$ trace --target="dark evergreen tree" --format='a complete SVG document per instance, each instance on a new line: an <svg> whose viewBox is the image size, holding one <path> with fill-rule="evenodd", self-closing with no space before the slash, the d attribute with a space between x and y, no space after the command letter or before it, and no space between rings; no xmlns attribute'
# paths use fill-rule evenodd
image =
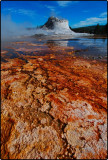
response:
<svg viewBox="0 0 108 160"><path fill-rule="evenodd" d="M97 24L94 30L94 34L99 34L100 32L100 26L101 25Z"/></svg>
<svg viewBox="0 0 108 160"><path fill-rule="evenodd" d="M108 31L107 33L108 29L108 22L105 26L105 32L107 35Z"/></svg>

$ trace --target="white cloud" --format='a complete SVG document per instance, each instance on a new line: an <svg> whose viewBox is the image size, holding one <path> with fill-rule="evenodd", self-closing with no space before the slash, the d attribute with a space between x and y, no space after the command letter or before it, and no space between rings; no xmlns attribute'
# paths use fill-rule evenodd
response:
<svg viewBox="0 0 108 160"><path fill-rule="evenodd" d="M21 15L25 15L31 17L35 16L36 14L36 12L32 10L21 9L9 8L5 8L4 11L8 11L10 13L16 13Z"/></svg>
<svg viewBox="0 0 108 160"><path fill-rule="evenodd" d="M51 11L50 16L59 16L57 15L61 12L57 10L55 6L49 5L45 5L45 7L49 9Z"/></svg>
<svg viewBox="0 0 108 160"><path fill-rule="evenodd" d="M46 5L44 6L52 11L55 11L55 7L54 6Z"/></svg>
<svg viewBox="0 0 108 160"><path fill-rule="evenodd" d="M97 17L92 17L85 19L87 20L81 21L78 23L73 25L73 27L81 27L85 26L96 25L98 22L100 24L107 23L107 17L105 16L106 14L106 12L105 12L101 14Z"/></svg>
<svg viewBox="0 0 108 160"><path fill-rule="evenodd" d="M57 4L61 7L66 7L70 5L70 4L74 4L79 2L77 1L57 1Z"/></svg>
<svg viewBox="0 0 108 160"><path fill-rule="evenodd" d="M99 17L106 17L107 16L107 12L102 12L104 13L101 13Z"/></svg>

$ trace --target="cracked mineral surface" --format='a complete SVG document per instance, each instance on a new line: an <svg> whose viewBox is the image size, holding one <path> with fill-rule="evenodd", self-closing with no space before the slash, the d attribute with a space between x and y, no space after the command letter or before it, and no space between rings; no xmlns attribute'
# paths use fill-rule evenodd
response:
<svg viewBox="0 0 108 160"><path fill-rule="evenodd" d="M1 64L1 141L1 158L4 159L105 159L107 155L107 78L107 66L106 61L90 60L75 56L72 47L56 47L52 46L48 47L37 44L26 42L13 42L12 44L11 51L15 53L16 57L14 58L11 57L10 51L4 50L1 51L1 55L4 60ZM46 52L43 56L42 52ZM41 54L38 54L39 50Z"/></svg>

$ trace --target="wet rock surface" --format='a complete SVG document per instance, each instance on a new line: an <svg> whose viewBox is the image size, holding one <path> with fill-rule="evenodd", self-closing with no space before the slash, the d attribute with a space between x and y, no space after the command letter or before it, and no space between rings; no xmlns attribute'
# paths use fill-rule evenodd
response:
<svg viewBox="0 0 108 160"><path fill-rule="evenodd" d="M67 48L61 47L56 48L56 52L61 50L62 54L58 54L51 50L51 53L43 56L37 55L36 47L30 56L31 50L27 50L26 45L31 47L35 44L28 44L24 42L19 43L14 43L13 49L19 57L12 59L6 57L7 51L2 51L1 55L6 61L1 64L1 114L1 158L4 159L105 159L107 155L107 111L106 113L107 105L107 66L106 62L92 60L88 60L74 56L72 48L70 48L71 51L67 52L67 56L64 56ZM23 54L19 52L18 47L23 45ZM72 56L70 56L70 52Z"/></svg>

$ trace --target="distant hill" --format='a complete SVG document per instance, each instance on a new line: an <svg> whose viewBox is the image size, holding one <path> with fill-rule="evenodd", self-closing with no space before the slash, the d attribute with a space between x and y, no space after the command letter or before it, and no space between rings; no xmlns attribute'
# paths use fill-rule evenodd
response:
<svg viewBox="0 0 108 160"><path fill-rule="evenodd" d="M107 30L108 24L104 25L102 25L96 24L98 25L84 27L74 28L70 27L71 30L78 33L84 33L97 34L97 35L100 34L107 34Z"/></svg>

